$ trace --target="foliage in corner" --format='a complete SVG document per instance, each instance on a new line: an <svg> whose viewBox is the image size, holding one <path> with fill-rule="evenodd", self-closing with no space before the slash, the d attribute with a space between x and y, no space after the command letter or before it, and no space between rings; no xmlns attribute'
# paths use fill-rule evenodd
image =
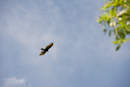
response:
<svg viewBox="0 0 130 87"><path fill-rule="evenodd" d="M106 1L106 3L98 10L102 11L102 12L99 17L97 21L102 27L104 32L107 33L105 32L109 32L109 35L110 37L112 32L114 34L114 38L115 38L113 42L113 43L118 45L116 49L116 51L119 50L120 47L122 43L129 41L130 41L130 37L129 39L128 36L130 33L130 0L108 0L110 1Z"/></svg>

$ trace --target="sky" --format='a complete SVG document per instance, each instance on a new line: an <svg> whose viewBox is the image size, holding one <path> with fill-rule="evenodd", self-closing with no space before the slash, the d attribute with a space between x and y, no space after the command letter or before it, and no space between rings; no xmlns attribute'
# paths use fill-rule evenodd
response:
<svg viewBox="0 0 130 87"><path fill-rule="evenodd" d="M99 9L103 4L105 0L0 0L0 61L0 87L130 87L130 42L124 43L121 47L119 51L115 51L116 45L112 44L113 37L109 37L107 33L105 35L100 25L96 21L100 13ZM40 49L45 47L52 42L54 43L53 47L43 56L39 56L41 51Z"/></svg>

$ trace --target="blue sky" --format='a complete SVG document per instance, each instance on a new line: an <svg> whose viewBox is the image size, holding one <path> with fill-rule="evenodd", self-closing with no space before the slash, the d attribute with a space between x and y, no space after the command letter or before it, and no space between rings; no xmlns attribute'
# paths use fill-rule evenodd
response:
<svg viewBox="0 0 130 87"><path fill-rule="evenodd" d="M0 0L0 49L1 47L0 54L0 87L130 87L130 52L130 45L129 47L130 42L126 43L122 45L120 50L116 52L115 50L116 46L112 44L113 37L107 37L109 36L104 34L100 26L96 21L98 16L101 13L97 10L104 4L104 0L47 0ZM51 43L53 41L54 45L49 51L49 52L42 56L39 55L41 51L40 49Z"/></svg>

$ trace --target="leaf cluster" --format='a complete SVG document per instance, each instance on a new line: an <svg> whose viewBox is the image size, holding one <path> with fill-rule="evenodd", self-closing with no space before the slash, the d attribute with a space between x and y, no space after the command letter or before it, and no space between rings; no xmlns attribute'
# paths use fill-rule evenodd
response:
<svg viewBox="0 0 130 87"><path fill-rule="evenodd" d="M113 43L118 45L116 49L117 51L120 48L121 44L125 42L130 41L130 38L126 38L126 35L127 37L130 33L130 0L108 0L110 1L106 1L106 2L99 10L102 12L99 17L97 21L102 27L104 32L107 33L105 32L109 32L109 36L111 36L112 32L114 35L114 39Z"/></svg>

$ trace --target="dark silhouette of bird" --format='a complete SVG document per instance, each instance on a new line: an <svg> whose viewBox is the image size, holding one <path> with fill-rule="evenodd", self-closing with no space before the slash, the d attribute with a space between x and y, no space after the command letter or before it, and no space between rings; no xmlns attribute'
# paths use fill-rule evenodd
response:
<svg viewBox="0 0 130 87"><path fill-rule="evenodd" d="M42 51L41 52L39 55L39 56L44 55L47 51L48 53L48 51L53 45L53 43L51 43L47 46L46 47L45 49L41 48Z"/></svg>

